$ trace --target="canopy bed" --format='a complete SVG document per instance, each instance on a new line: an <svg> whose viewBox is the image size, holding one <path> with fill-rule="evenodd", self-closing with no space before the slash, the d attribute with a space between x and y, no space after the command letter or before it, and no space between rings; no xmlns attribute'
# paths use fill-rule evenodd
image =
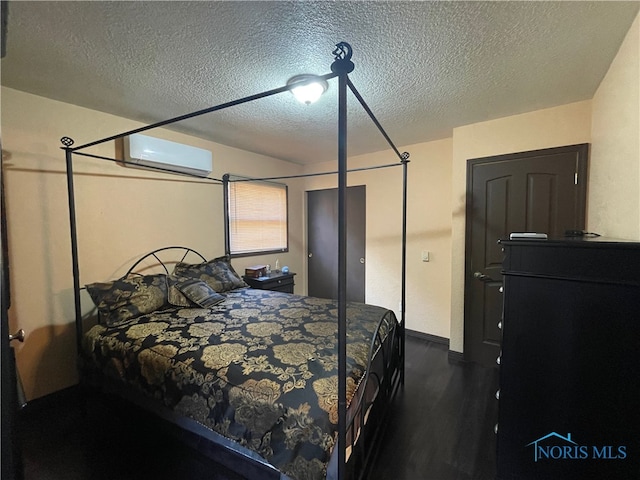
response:
<svg viewBox="0 0 640 480"><path fill-rule="evenodd" d="M250 478L280 478L297 480L303 478L363 478L375 454L375 447L395 395L404 381L404 356L407 172L408 154L399 152L347 75L354 69L350 46L343 41L336 46L331 72L319 78L338 81L338 171L325 173L338 175L338 299L328 300L249 288L231 266L229 254L209 260L189 247L162 247L143 256L120 279L80 285L73 164L75 156L112 161L118 160L85 152L89 147L291 90L295 85L278 88L74 147L72 138L62 137L66 159L77 341L81 382L119 395L144 407L206 442L214 458ZM388 309L346 301L346 254L347 90L354 95L401 162L372 168L403 166L402 259L401 319ZM98 310L98 324L86 330L80 296L85 288ZM160 267L160 273L145 271L150 261ZM204 178L218 185L230 181L228 175L222 179Z"/></svg>

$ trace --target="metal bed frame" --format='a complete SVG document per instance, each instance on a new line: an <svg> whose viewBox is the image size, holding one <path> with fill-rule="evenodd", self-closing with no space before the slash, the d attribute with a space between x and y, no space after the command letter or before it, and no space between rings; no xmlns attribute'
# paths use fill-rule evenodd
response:
<svg viewBox="0 0 640 480"><path fill-rule="evenodd" d="M398 373L382 386L390 404L398 389L404 385L406 278L407 173L409 154L398 150L348 76L354 69L351 46L345 42L339 42L333 52L334 58L330 73L318 77L325 80L338 78L338 171L318 174L266 178L254 180L270 180L334 174L338 176L338 366L338 398L337 479L344 480L352 475L359 476L353 461L348 473L346 456L347 436L346 361L347 357L346 348L347 326L346 317L347 301L346 292L347 266L346 247L347 243L346 216L347 172L399 166L403 167L401 302L401 316L397 335L399 364L394 366L385 352L385 362ZM80 280L73 165L74 155L116 162L120 160L81 151L108 142L118 140L130 135L161 127L291 90L297 85L293 84L270 90L162 121L74 147L73 138L61 137L62 148L65 152L70 228L77 349L80 356L83 327ZM400 163L351 170L347 170L347 95L349 89L353 94L399 159ZM183 419L167 418L172 422L197 434L198 426L185 425ZM388 413L384 411L373 435L375 441ZM365 452L360 475L364 474L370 455ZM381 339L376 335L372 341L372 349L381 345ZM196 178L224 184L229 179ZM146 169L169 172L163 168L146 166ZM194 176L187 173L177 173L190 177ZM352 448L355 442L352 437Z"/></svg>

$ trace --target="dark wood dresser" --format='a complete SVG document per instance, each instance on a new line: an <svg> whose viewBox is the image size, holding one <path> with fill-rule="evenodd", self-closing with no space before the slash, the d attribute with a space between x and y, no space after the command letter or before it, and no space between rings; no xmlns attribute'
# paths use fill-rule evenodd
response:
<svg viewBox="0 0 640 480"><path fill-rule="evenodd" d="M243 276L244 281L251 287L253 288L278 291L286 293L294 293L294 277L295 273L290 272L288 273L276 272L272 271L269 275L256 278L245 276Z"/></svg>
<svg viewBox="0 0 640 480"><path fill-rule="evenodd" d="M501 242L504 248L504 304L502 349L500 359L499 415L497 429L497 476L498 480L640 479L640 243L574 239L556 240L517 240Z"/></svg>

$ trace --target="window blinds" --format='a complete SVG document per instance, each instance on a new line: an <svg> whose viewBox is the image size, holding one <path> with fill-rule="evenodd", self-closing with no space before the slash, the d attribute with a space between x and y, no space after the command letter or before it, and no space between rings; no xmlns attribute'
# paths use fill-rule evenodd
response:
<svg viewBox="0 0 640 480"><path fill-rule="evenodd" d="M287 185L263 182L239 181L241 182L230 182L228 188L228 226L230 253L238 255L253 253L273 251L284 251L288 250L287 225Z"/></svg>

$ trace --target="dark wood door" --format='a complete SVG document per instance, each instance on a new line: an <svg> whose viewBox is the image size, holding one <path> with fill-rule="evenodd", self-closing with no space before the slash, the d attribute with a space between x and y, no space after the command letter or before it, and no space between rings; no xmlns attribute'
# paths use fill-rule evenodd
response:
<svg viewBox="0 0 640 480"><path fill-rule="evenodd" d="M488 366L495 366L500 349L501 332L498 325L502 316L502 272L503 251L497 240L507 238L511 232L532 232L545 233L550 237L562 237L566 230L583 230L585 225L586 188L588 144L576 145L469 160L467 166L467 201L466 222L464 359Z"/></svg>
<svg viewBox="0 0 640 480"><path fill-rule="evenodd" d="M338 294L338 190L334 189L307 191L308 237L308 294L315 297L336 299ZM361 186L347 187L347 301L365 302L365 246L366 224L366 186Z"/></svg>
<svg viewBox="0 0 640 480"><path fill-rule="evenodd" d="M10 298L6 220L3 168L0 161L0 211L1 215L0 228L0 315L0 346L1 418L1 442L0 447L1 451L0 478L10 480L19 480L23 478L21 453L17 439L18 393L17 388L17 373L15 365L15 358L13 349L10 345L10 334L8 322L8 311L10 304Z"/></svg>

